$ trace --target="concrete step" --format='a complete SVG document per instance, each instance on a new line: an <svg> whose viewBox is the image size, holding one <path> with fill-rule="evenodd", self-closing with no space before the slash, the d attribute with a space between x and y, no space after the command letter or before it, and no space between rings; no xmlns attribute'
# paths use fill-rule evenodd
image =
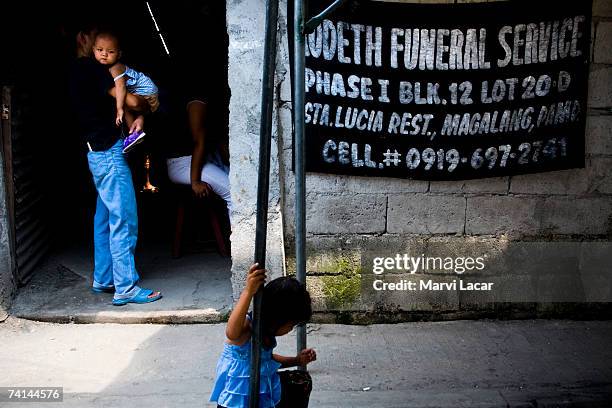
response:
<svg viewBox="0 0 612 408"><path fill-rule="evenodd" d="M90 252L83 248L65 250L52 256L38 268L30 282L19 290L10 312L11 316L37 321L59 323L122 323L126 324L145 323L165 324L194 323L216 323L226 321L232 306L230 260L215 253L190 254L177 259L171 259L169 252L150 248L139 251L137 263L141 286L162 292L162 299L148 304L129 304L122 306L112 306L112 294L100 294L91 292L93 266Z"/></svg>

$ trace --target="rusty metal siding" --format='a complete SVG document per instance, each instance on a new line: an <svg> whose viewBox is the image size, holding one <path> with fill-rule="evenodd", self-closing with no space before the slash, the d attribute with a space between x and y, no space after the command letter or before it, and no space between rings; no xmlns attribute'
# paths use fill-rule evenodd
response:
<svg viewBox="0 0 612 408"><path fill-rule="evenodd" d="M31 101L28 96L29 92L19 92L19 89L4 87L2 91L3 104L8 105L9 117L3 124L3 151L5 159L7 190L7 199L9 203L9 216L15 275L20 286L28 281L36 267L49 251L50 245L50 237L44 203L44 182L50 182L49 174L41 168L41 157L43 153L37 147L36 136L37 119L34 115Z"/></svg>

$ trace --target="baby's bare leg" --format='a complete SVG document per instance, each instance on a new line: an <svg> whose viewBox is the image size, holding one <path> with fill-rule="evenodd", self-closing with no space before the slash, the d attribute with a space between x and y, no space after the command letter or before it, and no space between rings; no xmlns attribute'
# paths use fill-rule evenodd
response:
<svg viewBox="0 0 612 408"><path fill-rule="evenodd" d="M132 110L132 111L146 113L148 110L149 106L145 98L140 95L133 94L131 93L127 93L126 98L124 109L125 111ZM116 91L114 87L109 90L109 94L115 98L116 98Z"/></svg>
<svg viewBox="0 0 612 408"><path fill-rule="evenodd" d="M128 110L127 109L124 113L127 126L128 129L131 129L132 125L133 124L136 117L135 116L132 111Z"/></svg>
<svg viewBox="0 0 612 408"><path fill-rule="evenodd" d="M137 95L129 93L128 92L125 103L127 110L131 110L136 112L147 113L149 106L145 98L140 95Z"/></svg>

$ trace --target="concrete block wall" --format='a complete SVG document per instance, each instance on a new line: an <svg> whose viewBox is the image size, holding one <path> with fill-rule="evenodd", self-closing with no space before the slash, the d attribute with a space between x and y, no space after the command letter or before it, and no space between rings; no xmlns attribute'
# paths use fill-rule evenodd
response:
<svg viewBox="0 0 612 408"><path fill-rule="evenodd" d="M436 245L468 255L484 251L500 252L511 242L532 241L552 242L576 239L588 242L611 239L612 235L612 4L609 0L593 0L593 37L586 137L586 168L533 174L462 181L434 182L307 173L307 261L308 283L322 319L351 315L350 322L366 315L377 320L416 318L447 318L487 315L493 306L482 307L484 299L454 292L412 296L409 301L387 293L378 300L361 296L361 288L372 276L362 263L365 254L379 253L381 257L406 252L416 253ZM291 100L289 75L284 75L279 81L277 93L277 110L280 186L287 269L290 274L294 269L293 249L294 226L294 176L291 170ZM522 313L546 313L561 310L546 304L507 305L516 316ZM279 72L288 72L289 59L286 35L279 47ZM507 279L510 269L497 270L495 280ZM461 3L470 1L435 1L418 1L420 3ZM555 254L543 252L542 256L553 263ZM438 275L432 277L443 282L451 277ZM282 15L279 23L284 33L286 21ZM580 262L588 262L588 255L579 256Z"/></svg>
<svg viewBox="0 0 612 408"><path fill-rule="evenodd" d="M232 251L232 286L234 299L238 299L245 282L246 273L254 258L254 250L257 198L257 186L259 159L259 138L261 91L265 30L265 2L260 0L227 1L226 19L229 38L228 57L229 68L228 77L231 93L229 123L229 142L231 167L230 174L230 186L233 200L231 245ZM279 127L276 123L273 127L272 156L270 171L270 182L266 266L271 277L282 276L284 272L284 252L280 199L280 174L278 146L278 131ZM286 32L278 34L279 38L286 37ZM282 69L276 72L282 80Z"/></svg>

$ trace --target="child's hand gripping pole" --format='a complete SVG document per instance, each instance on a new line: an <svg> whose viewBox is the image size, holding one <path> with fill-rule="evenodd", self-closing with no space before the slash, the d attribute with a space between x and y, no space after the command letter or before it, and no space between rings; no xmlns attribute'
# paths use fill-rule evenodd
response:
<svg viewBox="0 0 612 408"><path fill-rule="evenodd" d="M232 311L226 327L226 337L231 341L238 343L244 343L251 334L249 324L246 320L246 316L252 299L264 282L266 278L266 270L260 268L258 263L254 263L250 268L247 274L246 284L235 307Z"/></svg>
<svg viewBox="0 0 612 408"><path fill-rule="evenodd" d="M250 268L247 274L247 277L245 290L249 293L250 297L253 297L265 281L266 277L266 269L259 269L259 264L255 262Z"/></svg>
<svg viewBox="0 0 612 408"><path fill-rule="evenodd" d="M310 363L316 360L316 352L315 350L311 348L306 348L308 349L304 349L299 352L296 358L297 362L296 366L305 366Z"/></svg>

